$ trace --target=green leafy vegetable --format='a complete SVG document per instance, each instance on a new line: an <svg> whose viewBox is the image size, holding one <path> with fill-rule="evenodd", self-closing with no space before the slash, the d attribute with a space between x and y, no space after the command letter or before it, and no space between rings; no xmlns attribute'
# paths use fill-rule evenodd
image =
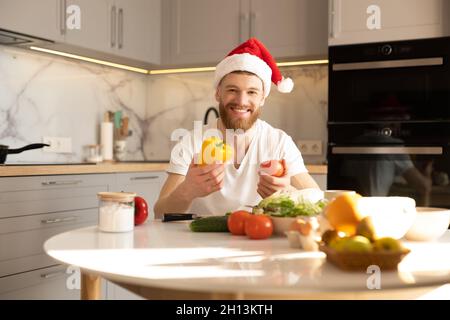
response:
<svg viewBox="0 0 450 320"><path fill-rule="evenodd" d="M270 214L271 216L284 217L309 216L314 216L321 213L326 204L326 200L322 199L315 202L307 199L301 195L300 190L296 191L290 192L278 192L260 201L257 207L264 210L264 212Z"/></svg>

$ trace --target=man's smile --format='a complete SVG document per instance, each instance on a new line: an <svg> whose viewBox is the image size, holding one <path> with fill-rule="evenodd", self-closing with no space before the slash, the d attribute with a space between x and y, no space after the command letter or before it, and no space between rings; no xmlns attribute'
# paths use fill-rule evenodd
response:
<svg viewBox="0 0 450 320"><path fill-rule="evenodd" d="M234 116L239 117L247 117L251 115L252 111L251 109L243 107L235 106L231 106L228 108Z"/></svg>

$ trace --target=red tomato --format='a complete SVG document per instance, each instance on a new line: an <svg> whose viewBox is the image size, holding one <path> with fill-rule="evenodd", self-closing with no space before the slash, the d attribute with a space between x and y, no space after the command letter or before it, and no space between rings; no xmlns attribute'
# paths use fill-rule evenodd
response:
<svg viewBox="0 0 450 320"><path fill-rule="evenodd" d="M134 223L136 226L141 224L145 222L148 216L148 207L147 203L144 198L137 196L135 198L135 208Z"/></svg>
<svg viewBox="0 0 450 320"><path fill-rule="evenodd" d="M227 222L228 230L234 235L245 235L245 222L252 214L249 212L244 210L240 210L232 213L228 218Z"/></svg>
<svg viewBox="0 0 450 320"><path fill-rule="evenodd" d="M273 232L273 224L271 218L265 215L259 214L253 214L246 220L245 225L245 232L247 236L251 239L265 239L271 236Z"/></svg>
<svg viewBox="0 0 450 320"><path fill-rule="evenodd" d="M266 173L272 176L279 177L283 176L285 173L286 169L285 164L285 160L283 159L281 160L269 160L264 162L260 164L261 171Z"/></svg>

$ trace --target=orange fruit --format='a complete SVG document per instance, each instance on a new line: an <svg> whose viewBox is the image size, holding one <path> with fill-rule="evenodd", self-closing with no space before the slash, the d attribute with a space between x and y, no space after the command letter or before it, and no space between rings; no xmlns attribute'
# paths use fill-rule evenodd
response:
<svg viewBox="0 0 450 320"><path fill-rule="evenodd" d="M325 213L326 217L330 224L335 230L343 232L348 236L352 236L356 234L356 229L358 224L364 217L358 209L357 204L358 201L361 197L361 195L354 193L343 193L330 202L326 208Z"/></svg>

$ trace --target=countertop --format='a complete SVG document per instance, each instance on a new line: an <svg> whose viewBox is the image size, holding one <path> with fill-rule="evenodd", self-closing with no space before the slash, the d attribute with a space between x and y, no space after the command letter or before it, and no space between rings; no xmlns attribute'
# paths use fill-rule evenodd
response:
<svg viewBox="0 0 450 320"><path fill-rule="evenodd" d="M141 172L164 171L168 168L168 162L140 162L116 162L92 164L75 164L65 165L61 164L55 165L0 165L0 177L24 176L47 175L80 174L110 173L125 172ZM306 165L307 168L310 174L327 174L327 165Z"/></svg>
<svg viewBox="0 0 450 320"><path fill-rule="evenodd" d="M101 233L96 226L79 229L56 235L45 242L44 247L46 253L63 263L80 267L83 273L103 277L118 283L146 289L153 288L153 292L176 290L193 293L231 294L241 298L255 297L328 298L334 299L343 298L411 298L411 291L430 294L437 288L450 282L450 230L436 242L412 242L404 241L404 245L412 251L399 263L398 271L381 271L378 290L367 288L372 273L343 271L326 262L324 252L311 252L290 248L286 237L276 236L263 240L251 240L244 236L234 236L228 233L194 233L189 230L187 221L163 223L159 220L154 220L137 227L133 231L125 233Z"/></svg>

